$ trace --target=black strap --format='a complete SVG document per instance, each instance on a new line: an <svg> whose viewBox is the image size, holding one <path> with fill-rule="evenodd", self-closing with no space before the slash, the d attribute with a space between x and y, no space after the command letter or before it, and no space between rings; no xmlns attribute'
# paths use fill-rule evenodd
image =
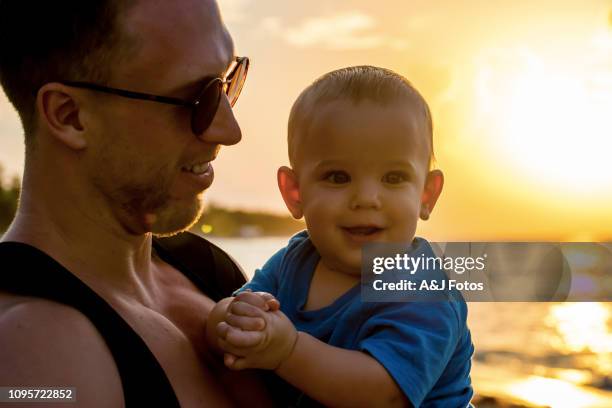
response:
<svg viewBox="0 0 612 408"><path fill-rule="evenodd" d="M45 253L29 245L15 242L2 242L0 246L0 289L19 295L44 298L71 306L83 313L94 325L107 343L117 366L122 383L126 407L156 406L169 407L179 407L178 399L163 369L142 339L109 304L75 276ZM227 296L234 290L244 283L245 279L239 267L221 249L194 235L184 233L174 237L154 240L155 248L163 259L183 272L197 287L214 300Z"/></svg>
<svg viewBox="0 0 612 408"><path fill-rule="evenodd" d="M246 282L246 277L243 271L230 256L218 247L201 237L191 233L183 233L171 237L154 239L153 244L155 249L163 260L182 270L189 279L206 295L216 302L229 295Z"/></svg>

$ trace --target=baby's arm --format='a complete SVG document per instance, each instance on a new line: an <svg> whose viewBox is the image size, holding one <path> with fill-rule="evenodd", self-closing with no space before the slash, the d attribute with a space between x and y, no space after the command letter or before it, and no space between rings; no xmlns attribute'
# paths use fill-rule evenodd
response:
<svg viewBox="0 0 612 408"><path fill-rule="evenodd" d="M343 349L329 345L304 332L299 332L293 352L286 360L281 363L276 372L281 377L324 405L354 407L364 406L405 407L410 405L403 393L387 371L376 359L361 351Z"/></svg>
<svg viewBox="0 0 612 408"><path fill-rule="evenodd" d="M329 345L303 332L297 332L294 326L281 311L261 313L265 321L265 329L259 332L244 331L225 323L218 325L221 349L234 356L231 361L226 360L226 365L234 369L256 368L273 369L278 375L316 400L327 406L367 407L374 406L410 406L409 402L385 368L375 359L364 352L343 349ZM253 346L247 346L253 342L252 333L258 333L258 343Z"/></svg>

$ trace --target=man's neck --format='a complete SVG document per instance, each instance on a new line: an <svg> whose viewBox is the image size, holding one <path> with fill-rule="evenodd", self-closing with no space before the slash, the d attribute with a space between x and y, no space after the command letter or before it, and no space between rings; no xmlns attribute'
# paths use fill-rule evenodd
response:
<svg viewBox="0 0 612 408"><path fill-rule="evenodd" d="M151 249L152 245L151 233L133 234L125 229L109 210L104 211L90 203L79 203L78 199L55 193L51 196L35 197L24 184L19 208L14 221L1 240L21 242L32 245L48 254L95 290L111 290L120 295L122 292L145 298L153 282L151 277L152 269Z"/></svg>

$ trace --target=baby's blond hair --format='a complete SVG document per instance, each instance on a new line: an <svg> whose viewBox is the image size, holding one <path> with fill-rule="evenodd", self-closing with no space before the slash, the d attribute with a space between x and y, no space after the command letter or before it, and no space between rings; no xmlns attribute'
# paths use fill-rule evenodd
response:
<svg viewBox="0 0 612 408"><path fill-rule="evenodd" d="M289 116L288 127L288 149L290 164L295 168L296 160L296 155L299 143L298 130L306 127L318 107L325 103L346 99L358 103L363 100L369 100L384 106L395 102L404 101L409 103L417 108L422 116L429 142L430 152L429 167L433 159L433 126L430 110L425 100L406 78L388 69L365 65L344 68L332 71L321 76L305 89L301 93L293 105Z"/></svg>

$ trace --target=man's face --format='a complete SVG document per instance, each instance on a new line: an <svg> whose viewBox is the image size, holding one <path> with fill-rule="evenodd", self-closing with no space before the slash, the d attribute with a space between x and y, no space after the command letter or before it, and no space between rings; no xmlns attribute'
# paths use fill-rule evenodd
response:
<svg viewBox="0 0 612 408"><path fill-rule="evenodd" d="M200 171L217 156L220 145L232 145L240 140L241 134L227 99L223 96L211 126L198 139L193 135L190 124L190 108L97 94L91 96L96 99L95 111L89 112L90 130L87 153L87 171L96 189L109 204L125 228L134 233L152 231L161 235L186 229L198 219L202 211L201 194L213 181L212 166L200 176L188 170L199 163ZM174 0L170 1L142 1L130 9L121 22L124 35L135 40L136 50L113 67L109 86L135 91L193 100L202 86L206 77L221 76L234 57L231 38L222 24L216 4L208 0Z"/></svg>
<svg viewBox="0 0 612 408"><path fill-rule="evenodd" d="M301 206L312 240L328 267L351 274L360 274L361 248L366 242L410 242L414 238L425 181L428 173L429 147L420 116L407 103L385 106L366 101L356 104L351 101L335 101L319 107L305 133L300 139L296 157L296 169L299 185Z"/></svg>

